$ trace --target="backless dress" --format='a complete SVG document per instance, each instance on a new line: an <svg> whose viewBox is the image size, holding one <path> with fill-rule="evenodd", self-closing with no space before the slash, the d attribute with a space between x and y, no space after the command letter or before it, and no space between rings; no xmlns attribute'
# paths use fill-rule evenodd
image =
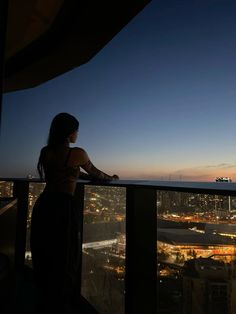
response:
<svg viewBox="0 0 236 314"><path fill-rule="evenodd" d="M39 291L40 298L44 307L48 313L63 313L67 303L75 302L76 298L79 298L79 289L78 285L79 271L79 243L78 239L79 223L79 216L74 203L73 195L63 192L56 188L48 188L46 178L46 186L44 190L37 200L33 208L32 214L30 243L31 247L33 271L35 280ZM79 169L70 169L68 165L71 149L69 149L64 165L61 171L64 175L66 181L68 176L76 181L79 174Z"/></svg>

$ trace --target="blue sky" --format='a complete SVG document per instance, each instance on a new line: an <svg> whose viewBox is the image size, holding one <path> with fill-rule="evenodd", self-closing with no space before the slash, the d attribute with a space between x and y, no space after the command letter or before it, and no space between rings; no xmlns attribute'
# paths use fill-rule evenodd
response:
<svg viewBox="0 0 236 314"><path fill-rule="evenodd" d="M96 166L110 174L117 173L122 178L159 179L212 181L215 176L230 176L236 180L236 125L235 121L236 111L235 101L236 97L236 60L235 56L236 46L236 1L218 0L162 0L152 2L88 63L57 78L35 88L5 95L3 101L3 122L0 142L4 149L0 157L0 176L24 177L35 172L39 150L45 144L51 120L58 112L68 112L76 116L80 121L80 132L76 145L84 148Z"/></svg>

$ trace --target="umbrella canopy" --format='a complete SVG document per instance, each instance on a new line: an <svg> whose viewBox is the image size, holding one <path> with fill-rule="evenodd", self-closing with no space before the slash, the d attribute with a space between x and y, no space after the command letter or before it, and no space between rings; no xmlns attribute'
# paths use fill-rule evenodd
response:
<svg viewBox="0 0 236 314"><path fill-rule="evenodd" d="M151 1L149 0L105 0L95 1L88 0L84 1L74 0L9 0L6 41L5 58L5 68L3 86L3 93L34 87L68 71L73 69L87 62L97 53L136 15Z"/></svg>

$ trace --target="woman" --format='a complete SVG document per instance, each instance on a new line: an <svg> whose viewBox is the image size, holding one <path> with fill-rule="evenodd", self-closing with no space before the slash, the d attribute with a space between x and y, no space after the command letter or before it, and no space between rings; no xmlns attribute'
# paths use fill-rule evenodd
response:
<svg viewBox="0 0 236 314"><path fill-rule="evenodd" d="M114 180L119 179L117 175L111 176L101 171L94 166L90 160L85 150L77 147L70 148L70 143L75 143L78 135L79 123L77 119L68 113L60 113L54 117L50 128L47 146L43 147L40 154L37 168L41 179L45 179L46 183L45 189L36 202L32 212L31 233L31 247L33 267L36 282L38 286L43 302L44 311L55 314L60 313L66 313L66 307L73 302L73 297L76 293L77 274L78 266L78 214L73 206L73 196L76 186L76 182L80 174L80 168L84 169L89 177L99 180Z"/></svg>

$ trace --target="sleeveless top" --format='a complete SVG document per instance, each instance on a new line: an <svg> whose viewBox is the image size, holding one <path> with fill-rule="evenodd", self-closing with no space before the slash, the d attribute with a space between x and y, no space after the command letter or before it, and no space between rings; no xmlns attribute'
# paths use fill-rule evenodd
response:
<svg viewBox="0 0 236 314"><path fill-rule="evenodd" d="M74 195L73 194L76 186L76 182L79 176L80 170L80 166L69 166L68 163L71 154L72 148L69 148L69 150L64 161L59 158L60 154L51 154L51 158L46 158L44 165L44 169L45 177L46 184L45 191L52 192L62 192ZM61 157L64 157L62 152Z"/></svg>

